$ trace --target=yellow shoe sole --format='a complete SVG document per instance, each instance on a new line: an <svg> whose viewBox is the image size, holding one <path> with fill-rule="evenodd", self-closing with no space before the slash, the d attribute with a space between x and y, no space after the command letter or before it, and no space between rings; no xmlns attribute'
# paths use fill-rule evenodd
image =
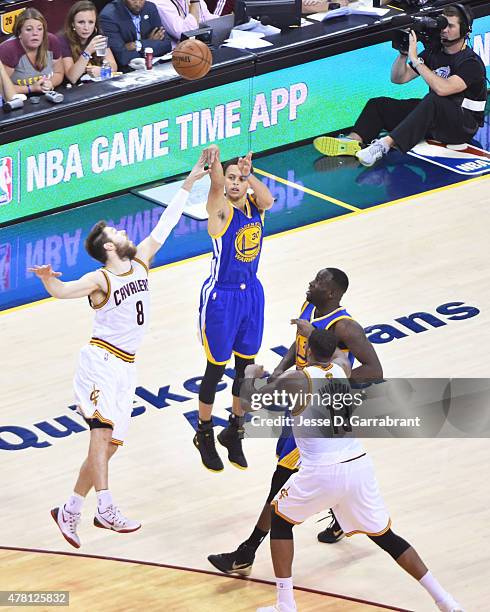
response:
<svg viewBox="0 0 490 612"><path fill-rule="evenodd" d="M313 144L314 148L322 154L328 156L340 156L344 155L349 156L355 156L357 152L362 148L359 142L355 140L347 140L323 136L314 139Z"/></svg>

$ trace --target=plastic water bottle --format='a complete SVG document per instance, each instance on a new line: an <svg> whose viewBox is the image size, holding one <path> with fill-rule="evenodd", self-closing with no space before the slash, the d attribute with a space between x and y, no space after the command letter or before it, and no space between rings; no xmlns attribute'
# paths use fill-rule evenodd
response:
<svg viewBox="0 0 490 612"><path fill-rule="evenodd" d="M110 79L112 76L112 72L111 65L104 59L101 66L100 75L101 80L103 80Z"/></svg>

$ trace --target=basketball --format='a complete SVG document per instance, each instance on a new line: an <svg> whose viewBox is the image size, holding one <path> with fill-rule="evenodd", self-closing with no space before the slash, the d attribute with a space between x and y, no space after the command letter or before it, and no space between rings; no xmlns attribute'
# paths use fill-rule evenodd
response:
<svg viewBox="0 0 490 612"><path fill-rule="evenodd" d="M208 46L202 42L196 39L190 40L190 39L182 42L176 46L172 54L172 62L173 66L179 75L188 80L194 80L204 77L210 70L212 63L212 55Z"/></svg>

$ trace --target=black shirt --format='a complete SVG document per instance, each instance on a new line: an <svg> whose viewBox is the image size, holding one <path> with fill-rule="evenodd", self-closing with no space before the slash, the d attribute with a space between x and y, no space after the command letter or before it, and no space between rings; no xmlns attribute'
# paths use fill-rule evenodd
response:
<svg viewBox="0 0 490 612"><path fill-rule="evenodd" d="M437 75L443 78L449 78L450 76L457 75L466 83L467 88L461 92L446 97L454 100L460 105L465 98L472 101L481 102L486 102L487 97L486 74L486 70L482 60L470 47L465 46L460 52L453 54L446 54L442 48L434 50L430 49L424 50L419 56L424 59L425 64ZM484 110L480 111L470 111L475 117L480 125L483 125L484 115ZM416 67L409 65L417 72Z"/></svg>

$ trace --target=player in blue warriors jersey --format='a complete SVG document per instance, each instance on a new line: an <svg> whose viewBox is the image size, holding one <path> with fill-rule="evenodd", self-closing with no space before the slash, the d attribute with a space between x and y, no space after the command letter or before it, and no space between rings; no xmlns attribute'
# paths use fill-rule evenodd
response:
<svg viewBox="0 0 490 612"><path fill-rule="evenodd" d="M303 368L306 364L306 353L308 338L314 329L332 330L336 337L338 350L346 352L351 365L357 360L360 364L352 369L350 380L356 382L379 380L383 377L382 368L375 350L367 338L361 325L354 320L340 302L349 285L348 276L342 271L335 268L326 268L319 271L314 279L310 282L306 297L307 301L303 305L298 319L294 319L290 322L298 327L295 341L273 372L270 381L277 377L292 367ZM299 451L293 436L284 432L283 436L279 439L277 449L278 462L272 478L270 492L252 534L234 552L211 555L207 558L216 568L225 573L246 575L250 574L257 549L270 530L270 503L289 478L299 468ZM330 526L318 536L321 541L334 543L343 537L343 531L333 515L333 520Z"/></svg>
<svg viewBox="0 0 490 612"><path fill-rule="evenodd" d="M193 441L200 454L203 465L211 471L218 472L225 468L216 450L213 430L212 413L217 386L232 355L235 355L235 377L232 389L233 401L229 424L218 436L219 443L227 448L229 461L239 469L248 468L242 447L244 414L240 405L239 390L246 366L252 363L261 346L264 317L264 292L257 273L262 246L264 219L264 211L272 207L274 200L269 190L252 172L252 153L221 166L219 149L215 144L205 150L210 171L211 185L207 201L208 229L213 245L213 255L210 275L203 284L200 297L199 324L201 339L207 358L207 364L199 394L199 425Z"/></svg>

